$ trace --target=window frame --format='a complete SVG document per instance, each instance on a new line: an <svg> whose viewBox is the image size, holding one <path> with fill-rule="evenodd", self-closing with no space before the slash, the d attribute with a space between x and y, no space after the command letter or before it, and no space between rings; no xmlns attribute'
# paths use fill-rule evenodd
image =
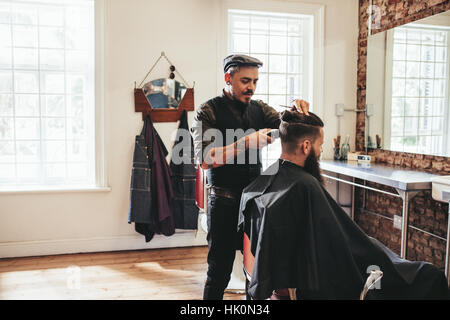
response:
<svg viewBox="0 0 450 320"><path fill-rule="evenodd" d="M0 194L30 193L91 192L98 192L109 191L112 189L108 186L107 167L105 159L105 141L104 102L105 98L104 94L105 90L104 82L104 65L105 39L104 35L105 21L105 0L94 0L94 6L94 77L93 81L94 85L94 109L92 113L94 117L93 139L87 142L94 144L94 154L93 173L95 174L94 181L94 185L21 185L17 185L7 188L0 188Z"/></svg>
<svg viewBox="0 0 450 320"><path fill-rule="evenodd" d="M383 131L385 139L385 148L391 150L391 143L392 109L392 100L393 64L394 33L395 29L389 29L386 34L386 53L385 76L385 96L384 100L385 104L384 121L384 127ZM415 24L410 26L406 25L401 27L405 29L410 28L420 29L439 30L447 31L447 86L445 87L444 100L444 106L446 107L444 111L443 129L443 133L442 137L443 141L443 149L441 153L424 153L427 154L444 155L450 153L450 139L448 136L450 132L450 63L450 28L446 27L441 27L433 25ZM405 152L412 152L406 151L402 150L394 150L392 151ZM417 153L420 151L417 150L411 153ZM400 96L404 98L407 96Z"/></svg>

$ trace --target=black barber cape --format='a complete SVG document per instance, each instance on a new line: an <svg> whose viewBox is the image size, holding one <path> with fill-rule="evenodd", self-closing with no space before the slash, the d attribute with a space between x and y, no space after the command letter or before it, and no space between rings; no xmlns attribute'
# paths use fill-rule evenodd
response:
<svg viewBox="0 0 450 320"><path fill-rule="evenodd" d="M287 288L297 288L298 299L359 299L360 295L370 271L379 268L384 274L378 289L370 290L365 299L438 299L447 298L448 290L444 274L431 264L424 262L414 262L402 259L378 241L366 235L348 216L314 177L306 172L303 168L285 160L278 160L266 172L277 172L271 176L263 174L244 189L240 205L239 228L247 233L251 242L251 250L255 258L253 270L248 292L253 299L267 299L274 289Z"/></svg>

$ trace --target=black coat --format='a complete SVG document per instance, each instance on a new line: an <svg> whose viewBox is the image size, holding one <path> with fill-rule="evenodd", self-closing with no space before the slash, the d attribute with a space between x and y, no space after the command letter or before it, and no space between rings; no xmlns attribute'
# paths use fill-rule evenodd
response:
<svg viewBox="0 0 450 320"><path fill-rule="evenodd" d="M444 273L429 263L403 260L378 241L367 236L348 216L313 176L291 162L281 160L272 166L280 165L278 171L275 175L262 175L244 189L240 206L239 227L248 234L251 242L251 250L255 258L254 267L248 292L255 299L267 299L275 288L296 288L300 299L358 299L368 276L368 270L379 267L384 274L378 290L370 290L367 299L406 299L447 298L448 290Z"/></svg>

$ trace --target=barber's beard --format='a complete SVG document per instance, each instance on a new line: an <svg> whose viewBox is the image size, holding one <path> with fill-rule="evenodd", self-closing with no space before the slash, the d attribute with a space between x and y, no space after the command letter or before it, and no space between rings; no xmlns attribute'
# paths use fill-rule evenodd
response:
<svg viewBox="0 0 450 320"><path fill-rule="evenodd" d="M313 176L318 180L321 185L323 185L323 178L321 175L320 165L319 160L314 151L315 150L311 150L310 154L308 156L305 161L304 170Z"/></svg>
<svg viewBox="0 0 450 320"><path fill-rule="evenodd" d="M247 92L243 92L242 95L246 98L246 102L242 102L242 101L238 99L234 93L233 91L232 94L233 99L238 107L246 107L250 104L251 98L252 96L249 97L244 95L248 93L253 95L253 92L251 91Z"/></svg>

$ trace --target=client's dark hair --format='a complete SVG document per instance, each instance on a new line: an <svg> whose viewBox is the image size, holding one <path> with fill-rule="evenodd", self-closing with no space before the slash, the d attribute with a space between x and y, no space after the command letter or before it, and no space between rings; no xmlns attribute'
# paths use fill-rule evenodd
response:
<svg viewBox="0 0 450 320"><path fill-rule="evenodd" d="M297 144L302 140L307 138L313 141L320 135L320 127L324 126L323 121L318 116L311 112L310 111L308 116L293 109L284 111L281 115L281 122L279 128L281 141L287 152L291 152L295 150Z"/></svg>

